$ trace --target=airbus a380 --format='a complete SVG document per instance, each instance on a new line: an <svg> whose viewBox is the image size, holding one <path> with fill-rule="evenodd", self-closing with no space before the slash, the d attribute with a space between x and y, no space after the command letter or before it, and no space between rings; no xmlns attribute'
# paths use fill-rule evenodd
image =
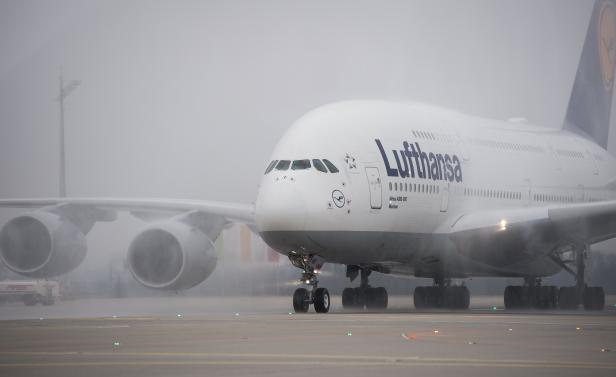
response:
<svg viewBox="0 0 616 377"><path fill-rule="evenodd" d="M354 101L335 103L318 108L301 117L278 142L262 179L254 205L186 200L97 198L2 199L0 206L32 208L31 212L13 218L3 227L0 235L1 259L10 270L26 276L48 277L72 271L86 256L86 235L97 221L114 221L117 211L128 211L142 219L166 217L148 224L129 244L127 261L134 278L150 288L180 290L199 284L211 274L217 262L213 243L224 227L233 222L247 223L273 248L288 257L301 271L301 281L311 289L297 288L292 299L295 312L306 312L312 304L316 312L329 312L331 296L326 288L318 286L318 272L324 263L344 264L351 282L360 276L360 285L341 292L344 308L386 308L388 299L386 288L369 286L370 272L433 278L434 285L416 288L413 295L416 308L468 309L470 295L466 286L454 283L471 276L520 277L520 285L507 287L503 295L506 308L532 307L573 309L581 305L593 311L604 307L604 289L587 285L584 272L590 244L616 237L616 160L606 151L613 88L616 39L616 4L600 0L594 7L562 130L529 125L524 122L481 119L445 109L414 103L379 101ZM542 286L541 280L564 269L575 277L575 287Z"/></svg>

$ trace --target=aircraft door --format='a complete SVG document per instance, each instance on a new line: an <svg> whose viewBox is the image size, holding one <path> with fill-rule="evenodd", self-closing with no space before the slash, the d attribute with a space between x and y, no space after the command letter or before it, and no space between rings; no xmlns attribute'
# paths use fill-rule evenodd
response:
<svg viewBox="0 0 616 377"><path fill-rule="evenodd" d="M447 212L448 208L449 198L450 185L447 181L447 183L443 184L441 188L441 202L440 211L443 212Z"/></svg>
<svg viewBox="0 0 616 377"><path fill-rule="evenodd" d="M597 161L595 156L587 149L586 148L586 153L592 163L592 170L594 175L599 175L599 169Z"/></svg>
<svg viewBox="0 0 616 377"><path fill-rule="evenodd" d="M379 171L377 167L366 167L365 169L368 182L370 197L370 205L372 209L382 209L382 186Z"/></svg>

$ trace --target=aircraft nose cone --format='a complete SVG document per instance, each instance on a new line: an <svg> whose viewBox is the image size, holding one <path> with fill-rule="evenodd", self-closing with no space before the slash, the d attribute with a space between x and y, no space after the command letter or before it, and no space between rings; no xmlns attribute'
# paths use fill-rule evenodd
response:
<svg viewBox="0 0 616 377"><path fill-rule="evenodd" d="M256 225L260 232L279 231L300 231L304 229L306 217L306 205L301 193L295 183L287 182L275 182L264 187L260 190L257 198L255 211Z"/></svg>

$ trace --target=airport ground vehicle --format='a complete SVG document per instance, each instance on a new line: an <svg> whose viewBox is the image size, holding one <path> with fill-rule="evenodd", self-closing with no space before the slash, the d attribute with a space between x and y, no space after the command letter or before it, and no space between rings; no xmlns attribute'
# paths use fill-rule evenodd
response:
<svg viewBox="0 0 616 377"><path fill-rule="evenodd" d="M32 306L41 303L44 305L53 305L59 296L59 286L58 282L49 280L8 280L6 281L0 281L0 297L4 299L18 298L22 300L25 305Z"/></svg>

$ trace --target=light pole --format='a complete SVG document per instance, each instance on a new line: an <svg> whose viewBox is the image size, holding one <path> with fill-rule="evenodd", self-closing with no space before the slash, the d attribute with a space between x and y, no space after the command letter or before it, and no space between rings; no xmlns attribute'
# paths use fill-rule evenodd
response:
<svg viewBox="0 0 616 377"><path fill-rule="evenodd" d="M65 87L62 74L59 78L59 94L57 98L60 105L60 127L59 138L60 148L59 186L59 197L66 197L66 178L65 153L64 108L64 99L81 84L81 80L71 80Z"/></svg>

